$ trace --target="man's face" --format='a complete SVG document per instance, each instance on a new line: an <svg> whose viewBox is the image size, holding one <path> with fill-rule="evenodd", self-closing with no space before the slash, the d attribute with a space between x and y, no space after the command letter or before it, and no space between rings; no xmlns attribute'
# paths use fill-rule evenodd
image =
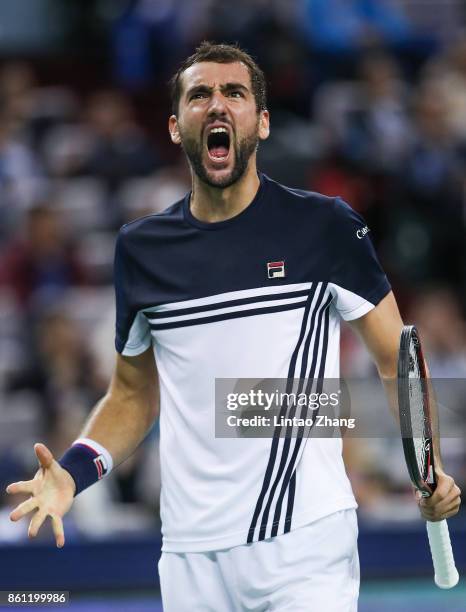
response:
<svg viewBox="0 0 466 612"><path fill-rule="evenodd" d="M205 183L213 187L223 189L233 184L242 177L246 170L251 156L255 154L259 140L267 138L269 130L269 119L267 110L258 114L248 69L243 63L238 62L227 64L211 62L201 62L190 67L182 75L182 89L177 116L170 117L169 125L172 141L182 146L196 175Z"/></svg>

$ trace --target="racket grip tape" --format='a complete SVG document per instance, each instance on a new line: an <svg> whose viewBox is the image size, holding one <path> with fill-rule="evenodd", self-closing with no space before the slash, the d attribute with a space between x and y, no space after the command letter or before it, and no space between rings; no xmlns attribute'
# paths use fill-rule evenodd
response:
<svg viewBox="0 0 466 612"><path fill-rule="evenodd" d="M434 579L436 584L439 588L446 589L454 587L459 582L459 575L455 563L449 534L448 525L446 519L438 522L433 522L427 521L426 525L435 574Z"/></svg>

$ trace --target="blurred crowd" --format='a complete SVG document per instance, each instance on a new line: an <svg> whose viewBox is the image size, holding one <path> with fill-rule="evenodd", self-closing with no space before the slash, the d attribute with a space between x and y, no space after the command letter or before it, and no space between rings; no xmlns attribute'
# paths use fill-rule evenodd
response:
<svg viewBox="0 0 466 612"><path fill-rule="evenodd" d="M190 189L190 175L180 152L170 147L165 127L169 112L166 81L178 63L202 39L240 43L259 59L268 80L273 134L259 151L259 168L288 185L341 196L367 219L377 250L397 295L405 320L419 325L433 377L466 378L466 39L459 1L432 2L432 11L425 11L425 0L223 0L141 0L115 3L88 3L106 36L97 39L106 60L91 72L100 74L100 85L86 83L82 73L63 72L52 82L39 58L0 58L0 486L0 542L25 538L27 525L12 525L5 521L11 502L2 492L6 483L35 472L32 442L42 440L59 456L78 434L84 418L106 389L114 362L112 264L115 235L121 225L137 217L164 209ZM157 529L158 465L157 426L134 456L104 482L80 495L69 521L70 534L95 537L141 529ZM394 503L409 518L416 516L398 441L352 441L347 444L348 466L363 514L390 520ZM375 376L374 365L358 341L345 326L342 338L343 372L350 377ZM464 440L446 440L443 451L461 485L466 485L466 451ZM398 479L387 471L387 451L400 470ZM96 44L95 33L88 40Z"/></svg>

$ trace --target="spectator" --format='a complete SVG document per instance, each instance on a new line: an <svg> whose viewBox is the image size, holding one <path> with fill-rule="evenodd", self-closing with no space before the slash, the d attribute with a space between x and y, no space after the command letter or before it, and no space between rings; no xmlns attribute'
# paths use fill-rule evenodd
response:
<svg viewBox="0 0 466 612"><path fill-rule="evenodd" d="M87 126L91 133L91 147L81 169L83 173L96 175L100 177L106 182L109 189L114 191L127 177L146 175L153 171L158 165L158 159L153 147L149 143L142 129L136 122L129 99L122 94L110 91L103 91L95 94L88 103L87 112L88 121Z"/></svg>
<svg viewBox="0 0 466 612"><path fill-rule="evenodd" d="M20 306L26 308L32 305L33 300L44 299L46 295L58 295L71 286L85 284L87 280L85 271L74 254L73 246L63 227L58 213L51 205L40 205L31 209L28 213L23 235L11 240L0 259L0 285L6 285L13 290Z"/></svg>
<svg viewBox="0 0 466 612"><path fill-rule="evenodd" d="M462 214L462 152L463 142L448 120L448 108L443 88L437 80L428 80L421 83L417 92L414 107L414 138L405 158L401 162L401 171L404 181L404 189L410 201L426 214L432 214L436 223L448 219L449 226L453 222L461 224Z"/></svg>
<svg viewBox="0 0 466 612"><path fill-rule="evenodd" d="M20 371L8 377L6 387L9 393L27 389L36 392L40 398L41 413L38 425L42 437L48 440L52 446L61 452L76 436L81 421L105 390L106 382L99 378L94 356L87 346L85 328L64 313L62 303L49 304L36 313L27 338L28 353Z"/></svg>
<svg viewBox="0 0 466 612"><path fill-rule="evenodd" d="M0 72L0 100L4 107L7 107L17 120L25 120L32 112L35 100L35 96L36 80L30 65L25 62L16 61L5 64Z"/></svg>
<svg viewBox="0 0 466 612"><path fill-rule="evenodd" d="M22 124L7 109L0 106L0 214L2 222L0 224L0 240L13 231L21 221L23 213L31 204L43 185L41 178L40 164L35 154L23 139L21 133Z"/></svg>
<svg viewBox="0 0 466 612"><path fill-rule="evenodd" d="M408 92L402 80L395 60L387 54L379 52L367 54L360 63L360 108L356 108L348 115L346 132L344 135L343 150L345 157L356 163L362 163L366 169L387 172L391 172L398 166L400 157L406 153L411 137L409 121L407 114Z"/></svg>
<svg viewBox="0 0 466 612"><path fill-rule="evenodd" d="M426 67L424 71L426 77L436 81L442 92L442 99L445 103L446 120L453 133L456 133L463 141L466 141L466 36L464 36L451 45L442 56L436 56Z"/></svg>
<svg viewBox="0 0 466 612"><path fill-rule="evenodd" d="M142 128L138 124L129 98L120 92L109 90L103 90L93 94L87 102L82 123L66 124L58 127L48 135L45 145L45 152L49 168L57 176L71 177L81 175L93 175L103 180L112 194L126 178L137 176L144 176L155 170L160 165L158 155L153 144L149 142Z"/></svg>
<svg viewBox="0 0 466 612"><path fill-rule="evenodd" d="M410 307L409 319L416 322L419 329L432 377L437 378L447 377L456 378L466 378L466 323L462 315L461 306L456 295L446 286L432 286L417 291Z"/></svg>

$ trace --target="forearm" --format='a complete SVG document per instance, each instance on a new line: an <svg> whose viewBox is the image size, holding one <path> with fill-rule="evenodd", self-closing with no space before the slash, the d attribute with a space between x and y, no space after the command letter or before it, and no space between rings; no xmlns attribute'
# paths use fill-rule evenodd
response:
<svg viewBox="0 0 466 612"><path fill-rule="evenodd" d="M158 414L159 396L158 377L152 350L151 349L138 356L129 358L118 356L115 371L107 393L104 397L95 407L86 422L79 437L90 438L108 450L116 466L131 455L144 438L153 424Z"/></svg>
<svg viewBox="0 0 466 612"><path fill-rule="evenodd" d="M145 437L156 419L156 399L151 402L147 399L143 399L137 394L119 394L109 391L94 408L86 422L80 434L79 438L90 438L105 447L111 455L115 466L127 459L135 450Z"/></svg>
<svg viewBox="0 0 466 612"><path fill-rule="evenodd" d="M384 386L390 410L393 414L397 422L399 422L398 387L397 368L398 370L398 351L392 355L391 363L387 365L386 369L378 369L380 377ZM439 429L438 412L435 394L428 367L426 362L427 385L427 389L431 422L435 464L437 469L443 469L440 451Z"/></svg>
<svg viewBox="0 0 466 612"><path fill-rule="evenodd" d="M353 326L363 340L374 360L380 377L384 385L389 407L397 422L399 421L398 394L398 361L400 337L403 324L393 294L390 293L376 308L360 319L353 322ZM433 431L434 457L438 468L442 468L438 431L438 419L436 402L431 383L429 378L429 399Z"/></svg>
<svg viewBox="0 0 466 612"><path fill-rule="evenodd" d="M363 317L352 322L352 327L359 335L369 351L377 368L378 373L385 389L390 409L397 420L398 418L397 381L397 368L400 336L403 325L393 294L389 293L376 308Z"/></svg>

